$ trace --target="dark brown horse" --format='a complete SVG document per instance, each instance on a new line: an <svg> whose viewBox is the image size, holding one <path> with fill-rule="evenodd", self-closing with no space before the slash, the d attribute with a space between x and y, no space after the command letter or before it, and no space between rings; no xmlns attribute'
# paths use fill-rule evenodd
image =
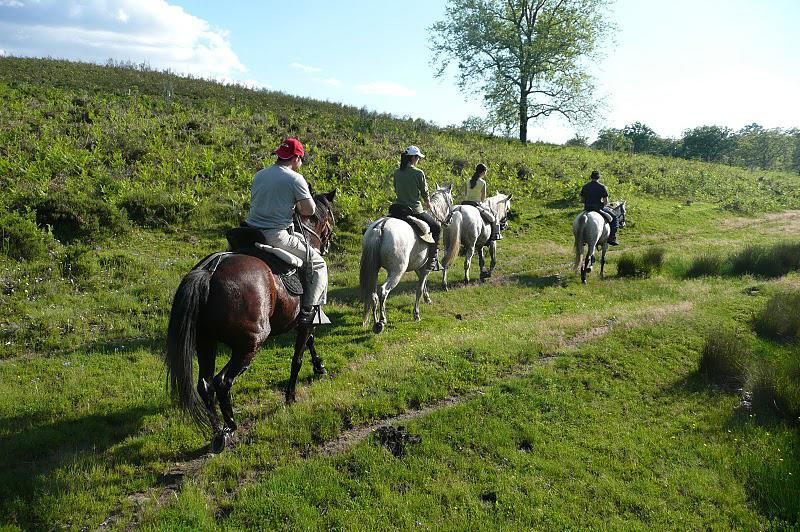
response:
<svg viewBox="0 0 800 532"><path fill-rule="evenodd" d="M305 348L310 350L315 374L326 374L322 360L317 354L314 343L314 326L298 326L296 320L300 306L300 297L289 294L283 283L261 259L244 254L227 255L215 268L196 268L184 277L175 295L169 320L166 355L167 381L173 400L200 425L213 429L212 452L220 452L237 426L234 420L230 391L235 379L246 370L266 339L296 329L297 334L286 396L287 403L295 401L295 386ZM301 218L302 229L315 249L327 252L333 230L334 220L332 206L334 192L315 195L316 210L315 215ZM219 373L214 376L218 342L230 346L232 356ZM196 388L194 384L193 358L198 357L199 374ZM224 422L223 427L215 410L218 401Z"/></svg>

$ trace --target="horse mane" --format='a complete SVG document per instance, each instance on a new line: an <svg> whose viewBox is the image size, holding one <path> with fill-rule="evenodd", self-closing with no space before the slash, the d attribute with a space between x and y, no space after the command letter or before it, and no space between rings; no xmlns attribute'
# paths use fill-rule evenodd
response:
<svg viewBox="0 0 800 532"><path fill-rule="evenodd" d="M452 198L451 187L443 185L436 188L429 198L430 205L431 205L431 213L436 218L442 220L446 219L449 214L450 208L452 205Z"/></svg>

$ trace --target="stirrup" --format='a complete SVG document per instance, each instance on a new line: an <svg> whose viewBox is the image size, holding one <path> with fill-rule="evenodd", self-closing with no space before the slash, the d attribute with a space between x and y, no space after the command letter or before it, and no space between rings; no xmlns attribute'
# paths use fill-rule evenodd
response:
<svg viewBox="0 0 800 532"><path fill-rule="evenodd" d="M424 266L427 270L432 272L437 271L441 271L441 268L442 269L437 257L433 257L432 259L429 259L428 263Z"/></svg>
<svg viewBox="0 0 800 532"><path fill-rule="evenodd" d="M312 306L302 306L297 317L297 325L311 325L330 324L331 321L323 311L320 305L316 305Z"/></svg>

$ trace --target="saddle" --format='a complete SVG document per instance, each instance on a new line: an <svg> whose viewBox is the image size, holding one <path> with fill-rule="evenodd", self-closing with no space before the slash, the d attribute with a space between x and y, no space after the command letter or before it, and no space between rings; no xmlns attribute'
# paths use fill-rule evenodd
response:
<svg viewBox="0 0 800 532"><path fill-rule="evenodd" d="M270 246L266 243L263 233L257 229L245 226L229 229L225 235L229 245L228 251L212 253L199 262L193 269L205 268L213 272L220 263L234 254L239 254L252 256L261 260L269 266L272 273L279 277L290 294L297 296L304 294L305 276L302 260L281 249Z"/></svg>
<svg viewBox="0 0 800 532"><path fill-rule="evenodd" d="M597 210L591 209L593 210L585 210L583 211L587 213L592 212L596 212L602 216L605 219L606 223L610 224L613 220L612 216L606 212L601 210Z"/></svg>
<svg viewBox="0 0 800 532"><path fill-rule="evenodd" d="M469 200L465 200L461 202L461 205L469 205L477 208L481 217L486 223L490 224L495 222L495 217L489 208L478 202Z"/></svg>
<svg viewBox="0 0 800 532"><path fill-rule="evenodd" d="M425 242L431 244L435 243L430 231L430 227L425 221L413 216L414 213L408 208L398 204L390 204L388 215L391 217L399 219L404 221L410 225L418 237Z"/></svg>

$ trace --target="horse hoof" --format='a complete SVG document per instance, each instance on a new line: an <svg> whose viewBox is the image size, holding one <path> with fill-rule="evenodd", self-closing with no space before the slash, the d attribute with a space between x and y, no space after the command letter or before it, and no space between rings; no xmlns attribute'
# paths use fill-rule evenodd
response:
<svg viewBox="0 0 800 532"><path fill-rule="evenodd" d="M419 315L415 315L413 318L414 321L417 322L421 321L421 317Z"/></svg>
<svg viewBox="0 0 800 532"><path fill-rule="evenodd" d="M320 376L327 375L328 373L325 367L324 366L314 367L314 374Z"/></svg>
<svg viewBox="0 0 800 532"><path fill-rule="evenodd" d="M586 279L582 279L582 284L586 284L587 283Z"/></svg>
<svg viewBox="0 0 800 532"><path fill-rule="evenodd" d="M285 400L286 405L290 405L295 403L296 401L296 396L293 394L287 394Z"/></svg>
<svg viewBox="0 0 800 532"><path fill-rule="evenodd" d="M373 327L373 331L376 335L380 333L384 330L384 326L383 322L376 322Z"/></svg>
<svg viewBox="0 0 800 532"><path fill-rule="evenodd" d="M218 454L222 452L226 447L230 437L230 434L227 432L222 432L214 435L211 441L211 452L214 454Z"/></svg>

